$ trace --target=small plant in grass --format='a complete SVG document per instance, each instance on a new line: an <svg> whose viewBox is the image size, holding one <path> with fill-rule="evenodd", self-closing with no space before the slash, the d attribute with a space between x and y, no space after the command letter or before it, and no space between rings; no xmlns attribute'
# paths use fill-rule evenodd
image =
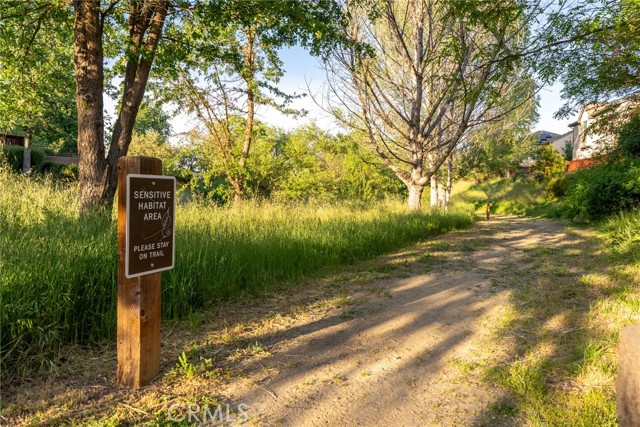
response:
<svg viewBox="0 0 640 427"><path fill-rule="evenodd" d="M195 333L199 327L201 322L201 315L199 312L193 311L191 312L190 312L187 318L187 324L190 331L190 332Z"/></svg>
<svg viewBox="0 0 640 427"><path fill-rule="evenodd" d="M267 356L271 355L267 348L260 343L256 341L248 347L248 351L253 355L263 356Z"/></svg>
<svg viewBox="0 0 640 427"><path fill-rule="evenodd" d="M179 354L177 367L181 370L183 374L189 377L194 376L196 372L196 368L189 360L189 358L185 352L182 352L180 356Z"/></svg>

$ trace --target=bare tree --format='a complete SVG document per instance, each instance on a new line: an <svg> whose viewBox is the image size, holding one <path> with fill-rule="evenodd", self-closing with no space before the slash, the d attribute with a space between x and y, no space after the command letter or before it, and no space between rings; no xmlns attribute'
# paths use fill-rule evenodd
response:
<svg viewBox="0 0 640 427"><path fill-rule="evenodd" d="M211 144L214 149L213 155L220 161L222 168L225 172L227 180L234 190L234 202L242 201L244 194L244 184L246 173L246 161L248 157L252 140L254 109L252 95L242 88L242 78L235 76L230 76L222 70L220 66L211 65L208 69L208 75L205 77L182 71L179 78L172 84L176 96L181 98L183 104L189 112L194 114L205 128L207 142ZM238 132L237 123L244 116L244 132ZM243 98L247 105L247 110L242 108ZM207 82L198 84L198 80Z"/></svg>
<svg viewBox="0 0 640 427"><path fill-rule="evenodd" d="M363 131L383 161L407 187L409 192L408 208L418 210L424 188L470 127L482 121L485 114L495 104L514 70L512 60L498 60L518 48L525 38L526 28L524 6L513 0L501 0L494 2L463 2L452 0L385 0L370 8L363 2L347 2L345 31L354 44L335 50L327 67L329 73L327 99L335 116L349 127Z"/></svg>

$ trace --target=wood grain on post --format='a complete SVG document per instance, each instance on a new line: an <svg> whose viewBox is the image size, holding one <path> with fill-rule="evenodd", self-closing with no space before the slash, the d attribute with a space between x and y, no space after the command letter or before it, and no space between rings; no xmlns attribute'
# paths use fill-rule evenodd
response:
<svg viewBox="0 0 640 427"><path fill-rule="evenodd" d="M162 163L159 159L147 157L121 157L118 162L118 277L117 302L117 383L124 387L135 389L149 384L160 372L160 329L161 307L161 273L154 273L129 279L125 275L126 198L127 194L126 181L127 174L139 174L162 175Z"/></svg>
<svg viewBox="0 0 640 427"><path fill-rule="evenodd" d="M619 427L636 427L640 426L640 324L636 324L627 326L621 330L618 357L618 367L616 385L617 409Z"/></svg>

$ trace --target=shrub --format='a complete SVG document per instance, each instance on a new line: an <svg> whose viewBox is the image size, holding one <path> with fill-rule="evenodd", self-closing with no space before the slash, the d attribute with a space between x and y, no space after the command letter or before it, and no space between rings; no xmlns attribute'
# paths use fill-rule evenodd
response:
<svg viewBox="0 0 640 427"><path fill-rule="evenodd" d="M632 162L605 164L574 172L559 180L552 185L551 191L558 197L564 197L561 203L561 211L568 217L578 217L586 219L597 219L631 209L640 205L640 167Z"/></svg>
<svg viewBox="0 0 640 427"><path fill-rule="evenodd" d="M44 162L40 168L40 172L44 174L49 174L53 178L57 180L65 180L74 181L79 179L79 173L78 166L74 164L60 164L49 162Z"/></svg>
<svg viewBox="0 0 640 427"><path fill-rule="evenodd" d="M535 164L531 167L531 171L539 182L547 181L554 176L564 172L567 162L563 156L554 149L552 145L547 145L541 146L534 150L533 157L535 160Z"/></svg>
<svg viewBox="0 0 640 427"><path fill-rule="evenodd" d="M22 171L24 155L24 148L20 146L2 145L3 154L7 162L13 170L20 172ZM32 169L37 170L43 163L45 156L44 150L31 148L31 159Z"/></svg>
<svg viewBox="0 0 640 427"><path fill-rule="evenodd" d="M622 156L628 158L640 158L640 113L638 113L622 128L618 137L618 146Z"/></svg>
<svg viewBox="0 0 640 427"><path fill-rule="evenodd" d="M546 191L552 195L557 198L561 198L565 196L569 191L576 183L580 176L580 172L574 172L557 176L552 178L546 186Z"/></svg>

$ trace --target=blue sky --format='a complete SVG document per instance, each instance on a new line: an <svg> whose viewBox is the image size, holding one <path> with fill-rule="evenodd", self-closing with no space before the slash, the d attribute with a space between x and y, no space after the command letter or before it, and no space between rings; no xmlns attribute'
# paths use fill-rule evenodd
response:
<svg viewBox="0 0 640 427"><path fill-rule="evenodd" d="M331 117L313 102L308 93L307 83L312 92L321 96L322 87L326 79L326 75L318 60L310 55L306 50L300 47L294 47L281 50L281 58L285 65L285 73L279 86L285 93L302 93L307 95L300 99L295 100L292 105L294 108L308 110L307 117L295 118L283 115L270 108L264 107L258 107L257 114L259 119L271 125L288 130L291 130L302 125L315 121L321 128L334 131L339 129ZM539 122L533 126L532 131L544 130L561 134L569 131L568 124L575 120L575 116L561 120L553 119L553 114L564 104L560 97L562 87L559 83L552 86L543 88L540 92ZM183 132L196 125L193 120L183 116L180 116L172 121L175 133Z"/></svg>
<svg viewBox="0 0 640 427"><path fill-rule="evenodd" d="M297 47L282 50L281 57L285 64L286 72L281 82L280 88L288 93L307 93L306 81L310 83L311 90L316 92L320 91L326 78L325 72L316 58L309 55L305 49ZM554 119L553 115L563 104L560 94L562 86L559 82L552 86L543 88L540 92L539 122L533 127L531 131L544 130L561 134L569 131L568 124L574 121L575 117L559 120ZM291 129L314 120L323 128L336 127L331 118L313 103L310 97L306 97L296 101L294 105L299 108L309 110L308 116L300 119L295 119L281 115L272 110L264 109L260 110L261 119L272 125L287 129Z"/></svg>

